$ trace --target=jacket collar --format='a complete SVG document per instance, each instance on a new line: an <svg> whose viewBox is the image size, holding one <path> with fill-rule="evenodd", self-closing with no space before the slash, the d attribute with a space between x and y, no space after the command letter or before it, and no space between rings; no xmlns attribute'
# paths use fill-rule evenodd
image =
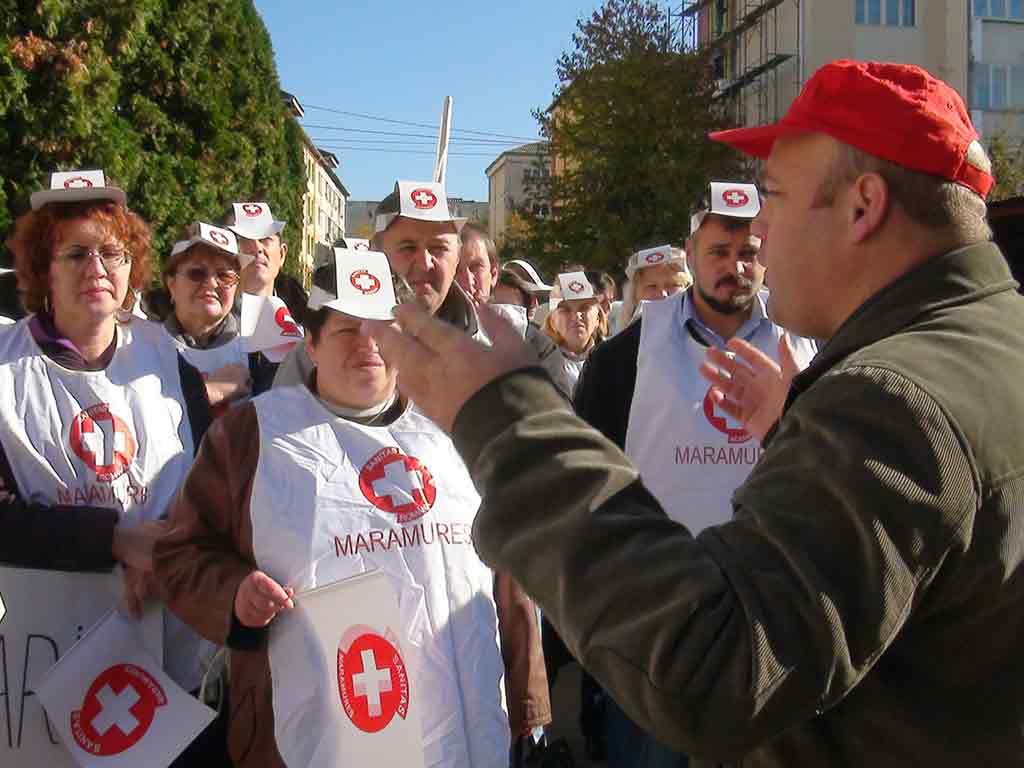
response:
<svg viewBox="0 0 1024 768"><path fill-rule="evenodd" d="M857 309L842 325L816 356L808 368L795 378L786 403L787 408L796 396L807 389L825 373L852 353L904 329L922 315L947 307L971 302L992 294L1015 290L1018 286L1000 249L990 241L966 246L931 259L901 277L877 293Z"/></svg>

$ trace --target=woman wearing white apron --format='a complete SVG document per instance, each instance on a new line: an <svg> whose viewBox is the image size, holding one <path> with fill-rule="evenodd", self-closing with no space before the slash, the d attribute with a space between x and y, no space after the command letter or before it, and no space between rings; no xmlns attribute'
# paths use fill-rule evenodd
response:
<svg viewBox="0 0 1024 768"><path fill-rule="evenodd" d="M311 704L307 679L321 668L310 669L311 652L287 645L292 595L370 570L385 572L400 605L402 654L413 660L412 693L419 711L425 766L455 768L492 768L507 765L511 732L502 701L503 660L498 641L498 618L492 589L493 573L480 562L470 542L470 529L480 500L448 437L396 393L395 372L384 365L374 342L361 332L360 320L336 308L358 311L344 298L322 299L349 282L365 290L392 283L384 254L373 254L383 265L380 274L339 263L336 282L311 294L311 311L306 314L309 354L316 367L306 385L276 388L227 414L213 425L171 514L172 529L157 542L154 569L173 611L208 638L231 648L232 708L229 741L234 763L245 768L336 768L338 731L324 725L342 709L337 694L326 704Z"/></svg>
<svg viewBox="0 0 1024 768"><path fill-rule="evenodd" d="M593 286L582 271L558 274L549 304L550 311L544 322L543 329L557 345L562 355L565 374L561 379L569 390L562 393L571 400L582 368L588 356L595 346L608 336L608 319ZM562 388L562 382L556 379L556 383Z"/></svg>
<svg viewBox="0 0 1024 768"><path fill-rule="evenodd" d="M203 374L211 406L216 408L248 395L251 383L248 356L237 318L232 311L240 278L241 265L237 241L232 231L195 221L173 246L170 257L164 267L162 279L170 299L171 309L164 321L164 330L186 360Z"/></svg>
<svg viewBox="0 0 1024 768"><path fill-rule="evenodd" d="M157 343L157 326L123 312L133 299L129 289L144 284L150 269L150 232L142 219L127 209L124 192L107 185L102 171L53 173L50 190L32 194L32 211L19 219L9 240L29 316L0 331L0 588L8 608L3 627L6 650L25 648L23 664L11 665L18 683L27 692L42 673L117 602L122 590L120 576L112 570L117 562L124 564L127 596L134 609L146 595L154 539L164 525L159 521L192 461L194 442L210 419L200 377L169 345ZM20 714L22 734L13 746L0 739L0 765L74 765L63 747L53 743L37 700L30 698ZM164 627L165 668L187 691L198 687L200 677L195 650L200 639L173 618Z"/></svg>

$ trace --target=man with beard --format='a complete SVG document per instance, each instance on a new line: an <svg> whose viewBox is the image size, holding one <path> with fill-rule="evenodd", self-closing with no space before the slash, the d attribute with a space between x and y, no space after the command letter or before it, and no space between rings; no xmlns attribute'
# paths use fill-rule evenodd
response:
<svg viewBox="0 0 1024 768"><path fill-rule="evenodd" d="M641 318L594 351L582 373L574 398L577 414L624 450L638 467L644 483L673 519L686 525L695 535L706 527L730 520L732 492L745 480L761 452L756 440L709 398L709 385L698 372L709 347L724 348L731 338L740 338L778 361L780 355L791 356L802 369L816 352L813 341L789 336L766 316L765 268L756 261L761 241L750 233L750 223L761 207L755 185L715 181L691 220L691 235L686 248L695 283L684 292L646 304ZM659 768L685 766L687 757L660 744L630 721L610 697L605 708L608 768ZM651 249L650 259L666 249Z"/></svg>

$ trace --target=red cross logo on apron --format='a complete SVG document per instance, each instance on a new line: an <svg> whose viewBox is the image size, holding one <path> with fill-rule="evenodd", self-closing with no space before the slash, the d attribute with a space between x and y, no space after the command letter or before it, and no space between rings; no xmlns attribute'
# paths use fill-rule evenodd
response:
<svg viewBox="0 0 1024 768"><path fill-rule="evenodd" d="M753 436L742 427L733 422L731 418L723 412L719 413L719 406L712 400L710 387L703 401L703 411L709 423L718 431L726 435L730 444L746 443Z"/></svg>
<svg viewBox="0 0 1024 768"><path fill-rule="evenodd" d="M107 403L100 403L79 413L72 422L69 439L72 450L95 474L98 482L112 482L127 472L136 455L136 442L127 423L111 412Z"/></svg>
<svg viewBox="0 0 1024 768"><path fill-rule="evenodd" d="M387 513L396 515L399 522L404 524L420 518L431 509L435 501L437 491L431 474L427 467L414 457L403 455L397 448L389 447L381 450L372 457L361 470L359 478L360 487L366 499L377 508Z"/></svg>
<svg viewBox="0 0 1024 768"><path fill-rule="evenodd" d="M347 649L339 647L337 655L337 673L339 693L343 709L355 727L366 733L379 732L388 726L396 715L404 720L408 714L410 691L409 676L401 654L392 643L380 634L365 632L354 639Z"/></svg>
<svg viewBox="0 0 1024 768"><path fill-rule="evenodd" d="M89 754L107 757L120 754L135 746L145 735L151 726L158 708L166 705L168 700L163 688L150 674L140 667L127 664L119 664L109 668L99 675L88 689L81 708L71 713L71 732L77 744Z"/></svg>

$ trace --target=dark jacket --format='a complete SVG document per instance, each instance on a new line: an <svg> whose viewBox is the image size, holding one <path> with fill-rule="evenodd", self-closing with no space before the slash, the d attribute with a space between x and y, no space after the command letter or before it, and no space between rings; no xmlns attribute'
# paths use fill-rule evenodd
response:
<svg viewBox="0 0 1024 768"><path fill-rule="evenodd" d="M756 766L1007 766L1024 764L1024 510L1024 441L1019 437L1024 418L1024 302L997 247L985 242L934 258L878 293L854 313L795 382L778 430L749 478L734 494L734 521L704 530L697 538L665 516L620 451L572 415L535 368L514 372L483 388L462 408L454 428L455 441L484 499L473 535L484 562L510 570L556 625L570 648L635 721L664 742L702 760Z"/></svg>
<svg viewBox="0 0 1024 768"><path fill-rule="evenodd" d="M624 450L629 417L635 389L641 332L641 320L637 319L634 323L593 350L582 371L574 396L574 409L578 415L619 447Z"/></svg>

